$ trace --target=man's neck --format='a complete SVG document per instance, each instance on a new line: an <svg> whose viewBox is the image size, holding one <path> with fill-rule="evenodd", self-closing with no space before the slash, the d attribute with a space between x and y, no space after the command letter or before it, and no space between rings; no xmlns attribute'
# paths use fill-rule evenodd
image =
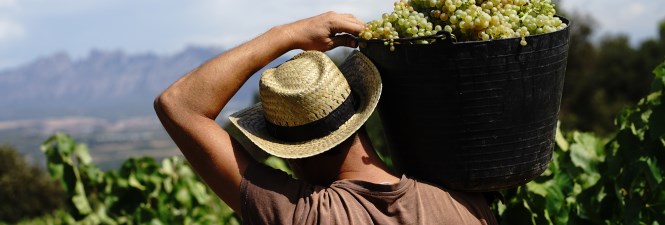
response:
<svg viewBox="0 0 665 225"><path fill-rule="evenodd" d="M346 179L351 180L360 180L373 183L381 184L386 183L393 184L399 182L400 178L392 174L390 170L375 152L365 132L359 132L358 138L351 145L349 150L340 167L337 177L338 180L342 180Z"/></svg>

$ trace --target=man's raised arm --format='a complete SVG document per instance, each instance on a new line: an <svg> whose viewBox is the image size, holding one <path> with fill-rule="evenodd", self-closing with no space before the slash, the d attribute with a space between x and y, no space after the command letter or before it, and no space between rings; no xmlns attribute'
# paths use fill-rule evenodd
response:
<svg viewBox="0 0 665 225"><path fill-rule="evenodd" d="M364 28L364 23L351 15L328 12L321 15L276 27L248 42L217 56L179 79L156 98L154 105L156 113L166 130L196 171L205 181L236 213L240 213L240 185L244 171L252 160L249 156L215 121L219 113L250 76L273 60L292 49L327 51L338 46L355 46L353 39L347 36L335 36L335 34L343 32L357 35Z"/></svg>

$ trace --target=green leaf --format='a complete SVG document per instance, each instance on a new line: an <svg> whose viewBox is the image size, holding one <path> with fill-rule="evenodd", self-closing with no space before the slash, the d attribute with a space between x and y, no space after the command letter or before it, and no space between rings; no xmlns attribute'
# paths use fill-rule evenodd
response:
<svg viewBox="0 0 665 225"><path fill-rule="evenodd" d="M657 185L661 183L663 179L660 170L659 166L657 164L654 159L647 157L641 157L640 160L646 168L644 172L646 173L646 176L651 185L651 189L653 190L657 189Z"/></svg>
<svg viewBox="0 0 665 225"><path fill-rule="evenodd" d="M173 162L174 158L167 158L163 160L162 159L162 163L161 172L169 176L172 176L175 172L174 166L172 160Z"/></svg>
<svg viewBox="0 0 665 225"><path fill-rule="evenodd" d="M663 63L661 64L655 68L653 72L655 76L655 78L654 82L652 86L652 91L656 91L663 90L665 87L665 63Z"/></svg>
<svg viewBox="0 0 665 225"><path fill-rule="evenodd" d="M629 108L624 108L617 117L615 121L615 125L621 130L622 130L626 129L631 123L630 118L631 114L632 116L633 110Z"/></svg>
<svg viewBox="0 0 665 225"><path fill-rule="evenodd" d="M78 213L85 215L89 214L92 210L90 206L87 198L85 194L83 192L82 194L78 194L74 196L73 196L71 200L74 205L78 211Z"/></svg>
<svg viewBox="0 0 665 225"><path fill-rule="evenodd" d="M61 180L64 175L64 165L60 164L50 163L48 163L47 167L52 178L59 180L60 178Z"/></svg>
<svg viewBox="0 0 665 225"><path fill-rule="evenodd" d="M92 161L92 159L89 153L89 151L86 145L84 144L77 144L74 150L74 154L76 157L78 162L83 165L87 165L91 163Z"/></svg>
<svg viewBox="0 0 665 225"><path fill-rule="evenodd" d="M650 115L649 122L650 134L652 139L656 140L662 137L665 137L665 105L660 105L662 106L652 109L654 110L652 114Z"/></svg>
<svg viewBox="0 0 665 225"><path fill-rule="evenodd" d="M164 190L167 194L172 192L173 190L173 179L171 177L167 177L161 182L163 182L163 186Z"/></svg>
<svg viewBox="0 0 665 225"><path fill-rule="evenodd" d="M102 204L101 204L97 206L97 209L95 213L100 220L100 223L105 224L113 225L118 224L113 218L109 217L107 213L107 208Z"/></svg>
<svg viewBox="0 0 665 225"><path fill-rule="evenodd" d="M660 106L663 102L662 100L664 96L663 97L662 91L655 91L657 92L653 92L650 94L645 98L646 102L651 107L655 107Z"/></svg>
<svg viewBox="0 0 665 225"><path fill-rule="evenodd" d="M134 172L131 172L128 180L129 186L136 188L140 190L144 190L147 188L144 186L138 181Z"/></svg>
<svg viewBox="0 0 665 225"><path fill-rule="evenodd" d="M555 137L555 141L557 145L562 151L567 152L569 149L569 145L568 141L564 138L560 129L560 121L558 121L557 124L556 134Z"/></svg>
<svg viewBox="0 0 665 225"><path fill-rule="evenodd" d="M72 195L76 195L79 190L77 190L77 186L78 186L80 182L80 178L77 173L76 168L73 167L69 165L64 165L63 176L60 180L63 185L64 189L65 190L66 190L68 194Z"/></svg>
<svg viewBox="0 0 665 225"><path fill-rule="evenodd" d="M156 187L160 185L161 185L163 178L162 176L153 173L148 176L148 181L151 186Z"/></svg>
<svg viewBox="0 0 665 225"><path fill-rule="evenodd" d="M626 206L626 208L622 217L624 221L624 224L636 224L639 220L639 216L640 212L642 209L643 204L639 198L631 198L633 199L628 199Z"/></svg>
<svg viewBox="0 0 665 225"><path fill-rule="evenodd" d="M559 215L559 211L563 209L564 201L564 195L558 187L554 186L549 186L545 189L547 190L546 207L546 211L547 211L549 215L556 216L554 215Z"/></svg>
<svg viewBox="0 0 665 225"><path fill-rule="evenodd" d="M207 202L209 197L206 191L207 190L205 185L199 182L194 181L190 181L192 182L189 182L189 189L192 196L196 199L199 204L203 204Z"/></svg>
<svg viewBox="0 0 665 225"><path fill-rule="evenodd" d="M604 161L604 157L600 155L603 150L603 145L601 140L588 133L573 132L573 138L575 141L570 148L570 157L573 164L578 167L582 169L586 172L592 174L597 174L597 164Z"/></svg>
<svg viewBox="0 0 665 225"><path fill-rule="evenodd" d="M543 197L547 197L547 193L548 193L547 189L547 185L545 184L538 183L534 182L530 182L526 184L527 189L535 194L539 195Z"/></svg>
<svg viewBox="0 0 665 225"><path fill-rule="evenodd" d="M180 178L185 179L189 179L193 177L196 177L194 173L190 167L185 165L186 164L182 164L178 167L177 168L177 172Z"/></svg>
<svg viewBox="0 0 665 225"><path fill-rule="evenodd" d="M87 216L78 222L80 224L100 224L101 220L100 219L97 215L93 214Z"/></svg>
<svg viewBox="0 0 665 225"><path fill-rule="evenodd" d="M554 224L563 225L567 225L569 221L569 219L571 212L571 205L567 204L562 204L560 208L557 210L558 214L554 215Z"/></svg>
<svg viewBox="0 0 665 225"><path fill-rule="evenodd" d="M163 224L159 219L155 218L154 218L150 221L150 225L163 225Z"/></svg>
<svg viewBox="0 0 665 225"><path fill-rule="evenodd" d="M294 175L293 174L291 170L288 166L286 162L282 159L277 157L271 156L269 156L264 162L264 164L275 169L278 169L287 173L290 175Z"/></svg>
<svg viewBox="0 0 665 225"><path fill-rule="evenodd" d="M67 134L58 132L60 133L55 134L57 145L60 152L64 157L68 157L72 154L74 147L75 144L73 140Z"/></svg>
<svg viewBox="0 0 665 225"><path fill-rule="evenodd" d="M176 200L183 205L187 207L191 206L191 201L190 194L185 188L181 188L180 190L179 188L176 194Z"/></svg>

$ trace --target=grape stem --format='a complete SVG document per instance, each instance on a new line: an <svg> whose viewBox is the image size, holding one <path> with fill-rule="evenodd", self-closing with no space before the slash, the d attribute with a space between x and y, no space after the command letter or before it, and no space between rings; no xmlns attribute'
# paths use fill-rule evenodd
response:
<svg viewBox="0 0 665 225"><path fill-rule="evenodd" d="M529 7L528 12L527 10L521 18L520 17L520 22L522 22L525 18L526 16L530 14L533 10L533 8Z"/></svg>

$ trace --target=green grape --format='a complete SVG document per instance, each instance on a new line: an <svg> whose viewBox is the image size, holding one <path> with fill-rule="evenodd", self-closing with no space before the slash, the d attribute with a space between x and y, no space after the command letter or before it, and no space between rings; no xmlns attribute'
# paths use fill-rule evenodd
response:
<svg viewBox="0 0 665 225"><path fill-rule="evenodd" d="M457 41L474 41L513 38L521 38L520 43L524 47L527 43L524 37L534 34L540 34L553 32L564 29L568 26L555 16L556 11L551 0L400 0L395 2L393 12L383 14L381 19L371 21L361 33L360 37L368 40L373 39L379 39L386 40L393 50L394 39L425 36L429 36L443 30L455 35ZM419 44L431 43L431 41L423 40L413 42Z"/></svg>
<svg viewBox="0 0 665 225"><path fill-rule="evenodd" d="M429 36L434 34L442 29L441 26L436 27L430 20L429 13L427 15L421 10L416 10L413 5L404 0L399 1L394 3L394 8L393 12L383 14L381 19L379 19L369 22L364 31L360 33L360 37L368 40L371 39L382 39L387 40L392 45L394 39L400 38L411 37ZM424 0L423 2L428 5L432 4L436 5L437 0ZM418 44L425 44L427 41L417 41Z"/></svg>

